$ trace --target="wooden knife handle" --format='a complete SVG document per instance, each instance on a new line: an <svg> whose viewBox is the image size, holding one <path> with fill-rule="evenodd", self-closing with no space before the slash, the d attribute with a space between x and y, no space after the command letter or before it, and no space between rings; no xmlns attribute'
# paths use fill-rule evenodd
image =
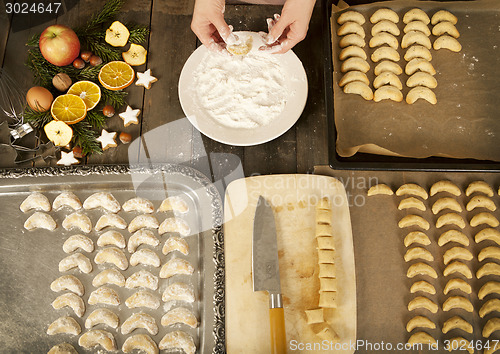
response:
<svg viewBox="0 0 500 354"><path fill-rule="evenodd" d="M286 341L286 336L284 316L284 308L272 308L269 310L270 318L271 346L271 354L286 354L287 350Z"/></svg>

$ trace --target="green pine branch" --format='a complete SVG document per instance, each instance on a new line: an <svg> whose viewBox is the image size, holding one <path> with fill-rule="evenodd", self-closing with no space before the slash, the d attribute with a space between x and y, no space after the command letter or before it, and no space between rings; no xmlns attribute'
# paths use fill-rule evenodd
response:
<svg viewBox="0 0 500 354"><path fill-rule="evenodd" d="M97 140L98 135L92 128L92 126L88 121L84 120L72 125L71 126L73 130L73 139L76 146L81 146L83 154L88 155L94 153L101 154L102 152L101 146Z"/></svg>
<svg viewBox="0 0 500 354"><path fill-rule="evenodd" d="M34 128L41 129L48 123L53 120L53 119L49 111L43 112L39 112L32 109L28 106L27 107L24 113L24 119L25 121L30 123Z"/></svg>
<svg viewBox="0 0 500 354"><path fill-rule="evenodd" d="M125 1L126 0L108 0L104 5L101 11L93 15L85 25L76 29L75 31L79 37L83 36L87 33L95 32L98 29L105 23L113 19L122 7Z"/></svg>
<svg viewBox="0 0 500 354"><path fill-rule="evenodd" d="M129 29L130 34L129 39L129 43L141 44L146 42L148 38L150 32L148 27L147 26L139 25L126 25Z"/></svg>
<svg viewBox="0 0 500 354"><path fill-rule="evenodd" d="M104 127L107 117L102 114L102 111L98 111L97 109L93 109L93 110L88 111L86 116L85 119L94 128L99 129L103 127Z"/></svg>
<svg viewBox="0 0 500 354"><path fill-rule="evenodd" d="M112 91L101 87L101 91L102 101L107 105L111 105L116 109L120 108L126 104L125 100L128 94L127 92L123 91Z"/></svg>

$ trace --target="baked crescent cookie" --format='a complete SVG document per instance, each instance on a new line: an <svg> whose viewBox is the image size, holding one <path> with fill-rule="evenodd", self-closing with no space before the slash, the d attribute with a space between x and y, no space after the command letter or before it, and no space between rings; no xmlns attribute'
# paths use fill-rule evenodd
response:
<svg viewBox="0 0 500 354"><path fill-rule="evenodd" d="M147 229L140 229L133 234L129 239L128 245L128 249L129 253L134 253L139 246L144 244L149 245L155 247L159 245L159 239L155 236L153 232Z"/></svg>
<svg viewBox="0 0 500 354"><path fill-rule="evenodd" d="M85 291L84 287L80 280L73 275L63 275L55 280L51 283L50 288L53 292L59 292L67 290L72 292L79 296L83 296Z"/></svg>
<svg viewBox="0 0 500 354"><path fill-rule="evenodd" d="M496 211L497 208L493 200L492 201L489 197L482 195L476 195L471 198L466 207L467 211L471 211L477 208L483 208L487 209L491 211Z"/></svg>
<svg viewBox="0 0 500 354"><path fill-rule="evenodd" d="M462 296L450 296L444 301L443 306L443 311L447 312L453 309L462 309L468 312L472 312L474 311L472 303L466 298Z"/></svg>
<svg viewBox="0 0 500 354"><path fill-rule="evenodd" d="M405 247L408 247L414 243L417 243L426 246L431 244L431 242L428 236L422 232L420 231L413 231L409 233L408 234L404 240Z"/></svg>
<svg viewBox="0 0 500 354"><path fill-rule="evenodd" d="M424 59L419 58L415 58L408 62L405 68L405 73L410 76L411 75L418 71L426 72L432 75L433 75L437 74L434 68L430 62Z"/></svg>
<svg viewBox="0 0 500 354"><path fill-rule="evenodd" d="M436 327L435 323L425 316L419 315L417 315L408 321L406 328L408 333L412 332L414 328L422 328L435 329Z"/></svg>
<svg viewBox="0 0 500 354"><path fill-rule="evenodd" d="M33 192L22 202L20 206L20 210L25 213L31 210L41 210L47 212L51 211L52 207L47 197L41 193L37 192Z"/></svg>
<svg viewBox="0 0 500 354"><path fill-rule="evenodd" d="M381 195L393 195L394 193L390 187L385 184L381 183L382 184L373 185L375 186L370 187L367 193L368 196Z"/></svg>
<svg viewBox="0 0 500 354"><path fill-rule="evenodd" d="M189 211L189 207L187 203L182 197L178 196L171 196L162 201L162 202L158 210L159 212L163 212L172 211L182 213L186 213Z"/></svg>
<svg viewBox="0 0 500 354"><path fill-rule="evenodd" d="M107 305L116 306L120 305L120 299L116 291L111 288L104 286L102 286L91 293L89 297L88 302L90 305L103 304Z"/></svg>
<svg viewBox="0 0 500 354"><path fill-rule="evenodd" d="M422 281L417 281L413 283L410 289L410 293L422 292L432 294L432 295L436 293L435 287L431 284L424 280L420 280Z"/></svg>
<svg viewBox="0 0 500 354"><path fill-rule="evenodd" d="M347 83L344 87L343 91L347 94L356 94L361 96L362 97L366 100L372 100L373 98L373 93L371 89L368 85L363 82L359 81L352 81L354 82Z"/></svg>
<svg viewBox="0 0 500 354"><path fill-rule="evenodd" d="M61 343L54 346L49 350L47 354L78 354L78 353L74 347L71 344L67 343Z"/></svg>
<svg viewBox="0 0 500 354"><path fill-rule="evenodd" d="M430 345L433 347L437 344L436 340L430 335L428 333L424 332L417 332L413 334L412 334L408 340L408 344L412 346L416 345L417 344L425 344Z"/></svg>
<svg viewBox="0 0 500 354"><path fill-rule="evenodd" d="M127 338L124 343L121 350L125 353L130 353L133 351L138 350L143 353L148 354L158 354L159 350L157 345L155 341L149 336L145 334L137 334Z"/></svg>
<svg viewBox="0 0 500 354"><path fill-rule="evenodd" d="M86 236L77 234L79 235L73 235L68 238L63 244L63 251L66 253L71 253L78 249L80 249L88 253L93 252L94 248L94 245L92 240Z"/></svg>
<svg viewBox="0 0 500 354"><path fill-rule="evenodd" d="M78 317L82 317L85 312L85 304L82 299L82 298L75 294L70 292L71 293L66 293L59 296L52 302L52 307L57 310L62 308L67 307L71 308Z"/></svg>
<svg viewBox="0 0 500 354"><path fill-rule="evenodd" d="M469 246L469 240L467 236L462 232L457 230L452 229L447 231L442 234L441 235L438 240L438 245L441 247L450 242L453 242L458 243L464 246Z"/></svg>
<svg viewBox="0 0 500 354"><path fill-rule="evenodd" d="M464 348L464 350L468 351L469 354L473 354L474 353L474 349L471 345L469 341L462 337L456 337L449 340L448 349L449 352L451 352L456 348Z"/></svg>
<svg viewBox="0 0 500 354"><path fill-rule="evenodd" d="M196 346L194 343L193 339L190 335L185 332L181 331L174 331L166 334L161 340L159 344L159 350L166 350L170 351L174 349L182 349L185 354L195 354L196 350Z"/></svg>
<svg viewBox="0 0 500 354"><path fill-rule="evenodd" d="M449 197L444 197L439 199L433 204L432 209L433 214L437 215L437 214L443 210L448 209L449 209L456 212L462 212L463 210L459 203L458 203L456 199Z"/></svg>
<svg viewBox="0 0 500 354"><path fill-rule="evenodd" d="M122 207L124 211L129 212L134 212L132 211L138 212L144 214L153 213L154 211L154 206L152 202L147 199L140 197L136 197L128 200L124 203Z"/></svg>
<svg viewBox="0 0 500 354"><path fill-rule="evenodd" d="M77 252L66 257L62 259L59 263L59 271L64 272L68 271L74 268L78 268L82 272L87 274L92 271L92 265L90 261L86 256L82 254Z"/></svg>
<svg viewBox="0 0 500 354"><path fill-rule="evenodd" d="M48 214L41 212L35 212L26 220L24 224L24 228L30 231L37 229L45 229L51 231L55 230L57 227L57 225L53 218Z"/></svg>
<svg viewBox="0 0 500 354"><path fill-rule="evenodd" d="M487 321L483 328L482 335L482 336L486 338L489 338L492 333L500 330L500 318L492 318Z"/></svg>
<svg viewBox="0 0 500 354"><path fill-rule="evenodd" d="M432 16L431 23L433 25L435 25L440 22L445 21L451 22L452 24L456 24L458 21L456 16L445 10L441 10L437 12Z"/></svg>
<svg viewBox="0 0 500 354"><path fill-rule="evenodd" d="M121 210L121 206L112 194L107 192L99 192L93 194L86 199L83 204L84 209L89 210L100 208L102 208L112 213L116 213Z"/></svg>
<svg viewBox="0 0 500 354"><path fill-rule="evenodd" d="M408 31L403 37L401 43L401 47L404 49L409 47L413 45L420 45L426 47L427 49L431 49L432 47L429 37L427 36L423 33L419 31Z"/></svg>
<svg viewBox="0 0 500 354"><path fill-rule="evenodd" d="M424 60L430 61L432 60L432 56L429 50L425 47L421 45L413 45L407 49L404 58L407 61L411 61L412 59L419 58L426 59Z"/></svg>
<svg viewBox="0 0 500 354"><path fill-rule="evenodd" d="M152 309L157 309L160 305L160 301L155 295L148 291L144 290L140 290L128 298L125 302L126 306L130 308L146 307Z"/></svg>
<svg viewBox="0 0 500 354"><path fill-rule="evenodd" d="M362 26L357 23L352 21L348 21L343 24L338 28L337 33L338 36L342 36L350 34L356 34L362 37L363 38L365 38L365 32Z"/></svg>
<svg viewBox="0 0 500 354"><path fill-rule="evenodd" d="M413 8L405 13L403 20L404 23L407 24L413 21L420 21L426 24L426 25L430 23L430 20L428 16L424 11L419 8Z"/></svg>
<svg viewBox="0 0 500 354"><path fill-rule="evenodd" d="M194 328L198 327L198 321L196 317L192 311L186 308L182 307L178 307L169 311L162 316L161 321L162 326L170 326L178 324L183 324L188 326ZM323 309L318 309L316 310L306 311L306 315L312 311L316 313L320 312L322 318ZM309 321L308 319L308 323L320 323L325 321ZM314 315L310 317L315 317Z"/></svg>
<svg viewBox="0 0 500 354"><path fill-rule="evenodd" d="M400 56L398 52L394 49L392 47L384 46L376 49L371 56L372 61L374 62L378 62L382 60L391 60L396 62L400 60Z"/></svg>
<svg viewBox="0 0 500 354"><path fill-rule="evenodd" d="M420 262L412 264L408 269L407 274L407 278L412 278L419 275L426 275L430 277L435 279L437 278L437 274L435 270L429 265L425 263L421 262Z"/></svg>
<svg viewBox="0 0 500 354"><path fill-rule="evenodd" d="M429 199L428 198L428 195L426 191L420 186L416 184L412 183L407 183L398 188L399 189L395 192L397 196L410 195L417 196L425 200Z"/></svg>
<svg viewBox="0 0 500 354"><path fill-rule="evenodd" d="M103 285L110 284L117 285L115 286L121 287L125 286L125 278L117 269L113 268L109 268L104 270L95 276L92 282L92 285L97 288Z"/></svg>
<svg viewBox="0 0 500 354"><path fill-rule="evenodd" d="M425 230L429 230L430 226L428 222L422 217L418 215L406 215L400 220L398 224L399 228L405 228L415 226L417 226Z"/></svg>
<svg viewBox="0 0 500 354"><path fill-rule="evenodd" d="M128 261L123 251L116 247L106 247L106 248L99 250L94 259L95 263L99 265L102 264L109 263L114 265L122 270L126 270L129 265Z"/></svg>
<svg viewBox="0 0 500 354"><path fill-rule="evenodd" d="M63 192L57 196L54 200L53 205L53 209L56 210L62 209L64 207L68 207L73 209L74 210L78 210L82 209L82 204L79 198L72 192Z"/></svg>
<svg viewBox="0 0 500 354"><path fill-rule="evenodd" d="M462 48L461 44L458 41L458 40L453 37L446 35L442 35L435 40L433 44L433 48L436 50L443 49L447 49L453 52L460 52Z"/></svg>
<svg viewBox="0 0 500 354"><path fill-rule="evenodd" d="M341 25L345 23L346 22L350 21L358 23L359 25L363 25L365 23L365 19L363 15L359 12L350 10L343 13L338 17L337 22L337 23Z"/></svg>
<svg viewBox="0 0 500 354"><path fill-rule="evenodd" d="M158 277L146 270L141 270L134 273L128 277L125 284L126 288L132 289L141 287L146 288L153 290L158 290Z"/></svg>
<svg viewBox="0 0 500 354"><path fill-rule="evenodd" d="M446 296L450 291L455 290L459 290L467 294L471 294L472 290L470 285L465 281L463 279L457 278L453 278L448 281L443 291L443 292Z"/></svg>
<svg viewBox="0 0 500 354"><path fill-rule="evenodd" d="M367 59L367 55L365 51L361 48L357 46L352 45L342 49L342 50L339 55L339 60L344 60L350 57L357 57L361 58L365 60Z"/></svg>
<svg viewBox="0 0 500 354"><path fill-rule="evenodd" d="M496 229L490 228L485 228L477 233L474 238L476 243L479 243L485 240L489 240L494 242L498 245L500 245L500 231Z"/></svg>
<svg viewBox="0 0 500 354"><path fill-rule="evenodd" d="M399 91L402 90L402 84L400 80L394 73L390 72L384 72L379 75L375 77L373 84L374 88L379 89L384 89L381 87L385 85L393 90L393 87L398 89L398 91L395 91L396 97L395 98L391 97L391 99L398 101L402 101L402 93ZM379 94L375 90L375 102ZM379 93L382 91L378 91ZM387 92L391 94L393 93Z"/></svg>
<svg viewBox="0 0 500 354"><path fill-rule="evenodd" d="M492 312L500 312L500 299L491 299L484 303L479 311L479 315L482 319L483 318L487 315Z"/></svg>
<svg viewBox="0 0 500 354"><path fill-rule="evenodd" d="M432 185L430 191L430 195L433 196L437 194L438 193L444 192L449 193L456 196L460 196L461 195L461 191L459 187L455 184L452 182L448 180L442 180L437 182Z"/></svg>
<svg viewBox="0 0 500 354"><path fill-rule="evenodd" d="M160 225L158 231L160 235L167 233L178 233L182 236L188 236L191 232L190 228L186 221L180 218L175 217L171 217L164 220Z"/></svg>
<svg viewBox="0 0 500 354"><path fill-rule="evenodd" d="M79 335L81 332L81 328L77 321L73 318L68 316L64 316L57 319L48 326L47 333L49 335L66 334L75 335Z"/></svg>
<svg viewBox="0 0 500 354"><path fill-rule="evenodd" d="M99 219L95 226L95 230L98 231L108 227L114 227L120 229L126 229L127 225L126 221L121 217L115 214L103 214Z"/></svg>
<svg viewBox="0 0 500 354"><path fill-rule="evenodd" d="M373 99L375 102L379 102L383 100L391 100L397 102L401 102L403 99L403 95L401 91L396 87L391 85L383 85L385 86L381 86L375 90ZM380 77L379 75L377 78Z"/></svg>
<svg viewBox="0 0 500 354"><path fill-rule="evenodd" d="M378 33L385 32L389 33L395 36L399 36L400 35L400 31L396 24L394 22L387 20L382 20L373 25L371 31L372 36L374 36L378 34Z"/></svg>
<svg viewBox="0 0 500 354"><path fill-rule="evenodd" d="M492 275L499 276L500 276L500 264L491 262L489 262L480 267L476 273L476 278L480 279L484 276Z"/></svg>
<svg viewBox="0 0 500 354"><path fill-rule="evenodd" d="M370 18L370 22L373 24L377 23L380 21L384 20L388 20L396 24L399 22L399 17L396 12L390 9L386 8L382 8L375 11Z"/></svg>
<svg viewBox="0 0 500 354"><path fill-rule="evenodd" d="M412 311L418 309L426 309L432 313L437 313L438 309L438 305L428 298L423 296L417 296L410 301L408 305L408 311Z"/></svg>
<svg viewBox="0 0 500 354"><path fill-rule="evenodd" d="M115 341L114 337L110 332L103 330L98 329L96 330L92 330L85 333L79 338L78 344L83 348L90 349L95 347L100 346L107 351L113 351L117 350Z"/></svg>
<svg viewBox="0 0 500 354"><path fill-rule="evenodd" d="M126 242L124 236L119 232L114 230L110 230L100 235L97 241L97 245L100 247L110 246L114 246L120 248L125 248L126 244Z"/></svg>
<svg viewBox="0 0 500 354"><path fill-rule="evenodd" d="M416 72L408 78L406 85L411 88L418 86L422 86L430 88L436 88L437 86L437 80L430 74L426 72L422 72L418 71L420 72Z"/></svg>
<svg viewBox="0 0 500 354"><path fill-rule="evenodd" d="M440 36L444 34L446 34L455 38L459 38L460 34L459 32L453 23L447 21L443 21L435 25L432 30L432 34L435 36Z"/></svg>
<svg viewBox="0 0 500 354"><path fill-rule="evenodd" d="M398 75L402 74L403 71L400 65L390 60L383 60L377 64L374 70L374 75L379 75L384 72L388 71Z"/></svg>
<svg viewBox="0 0 500 354"><path fill-rule="evenodd" d="M457 329L459 329L467 333L472 333L473 329L472 325L461 317L459 316L453 316L444 322L442 329L442 332L445 334L452 330Z"/></svg>
<svg viewBox="0 0 500 354"><path fill-rule="evenodd" d="M371 38L369 42L369 45L371 48L378 47L385 45L387 45L395 50L399 49L399 43L397 38L393 35L387 32L380 32Z"/></svg>
<svg viewBox="0 0 500 354"><path fill-rule="evenodd" d="M419 86L412 88L408 93L406 99L407 104L414 104L417 100L422 99L432 104L436 104L437 103L437 99L434 92L430 89L426 87L420 86Z"/></svg>
<svg viewBox="0 0 500 354"><path fill-rule="evenodd" d="M479 262L482 262L483 260L491 258L492 259L500 260L500 247L490 246L484 248L479 252L478 257Z"/></svg>
<svg viewBox="0 0 500 354"><path fill-rule="evenodd" d="M478 293L478 297L481 301L482 300L487 296L491 294L500 294L500 283L495 281L490 281L486 283L480 288L480 289Z"/></svg>
<svg viewBox="0 0 500 354"><path fill-rule="evenodd" d="M434 261L434 258L430 252L426 249L422 247L415 247L408 249L405 254L404 257L405 262L409 262L413 260L418 259L425 260L430 262Z"/></svg>
<svg viewBox="0 0 500 354"><path fill-rule="evenodd" d="M131 233L133 233L140 229L147 228L153 229L157 229L159 227L159 223L157 219L153 216L148 214L143 214L136 216L130 223L127 230Z"/></svg>
<svg viewBox="0 0 500 354"><path fill-rule="evenodd" d="M339 82L339 86L342 87L352 82L359 81L367 85L370 83L365 73L358 71L354 70L356 71L350 71L344 74L340 80Z"/></svg>
<svg viewBox="0 0 500 354"><path fill-rule="evenodd" d="M403 210L410 209L414 208L421 211L425 211L426 207L422 201L414 197L409 197L402 200L401 201L398 206L398 210Z"/></svg>
<svg viewBox="0 0 500 354"><path fill-rule="evenodd" d="M445 252L443 256L443 260L445 265L449 263L454 260L459 260L457 259L469 261L472 260L473 256L471 252L465 248L457 246L449 249Z"/></svg>
<svg viewBox="0 0 500 354"><path fill-rule="evenodd" d="M357 57L352 57L347 59L342 63L341 68L341 72L346 73L344 72L355 71L360 71L364 73L368 72L370 70L370 66L367 61L361 58Z"/></svg>
<svg viewBox="0 0 500 354"><path fill-rule="evenodd" d="M100 308L93 311L87 318L85 322L85 328L89 329L94 327L94 326L102 324L111 328L116 329L119 324L119 317L112 311L108 309L104 308Z"/></svg>
<svg viewBox="0 0 500 354"><path fill-rule="evenodd" d="M160 259L158 255L153 251L149 249L143 248L133 253L130 258L130 265L132 266L136 266L139 264L147 266L158 267L160 266Z"/></svg>
<svg viewBox="0 0 500 354"><path fill-rule="evenodd" d="M447 265L443 272L443 275L446 276L456 273L462 274L462 275L468 279L472 279L472 275L471 271L467 265L459 261L453 261Z"/></svg>
<svg viewBox="0 0 500 354"><path fill-rule="evenodd" d="M165 242L162 249L162 253L165 255L169 254L169 253L177 251L184 255L188 255L189 253L189 247L187 242L181 237L172 235Z"/></svg>
<svg viewBox="0 0 500 354"><path fill-rule="evenodd" d="M470 225L473 227L476 227L483 224L488 225L491 227L499 227L500 223L497 218L490 213L488 212L482 212L473 216L470 221Z"/></svg>
<svg viewBox="0 0 500 354"><path fill-rule="evenodd" d="M351 46L357 46L361 48L365 47L366 43L363 37L360 36L356 34L349 34L347 35L342 37L339 42L339 47L343 48Z"/></svg>
<svg viewBox="0 0 500 354"><path fill-rule="evenodd" d="M159 330L155 320L152 316L148 314L143 312L133 314L122 324L121 329L122 334L128 334L132 332L136 329L144 329L148 331L152 335L157 335Z"/></svg>
<svg viewBox="0 0 500 354"><path fill-rule="evenodd" d="M474 193L481 193L488 196L488 197L492 197L494 196L494 192L490 185L487 183L483 181L474 181L469 184L466 190L466 196L470 196Z"/></svg>
<svg viewBox="0 0 500 354"><path fill-rule="evenodd" d="M191 303L195 301L195 296L193 288L187 284L179 282L177 282L169 285L165 290L162 295L162 301L166 302L173 301L182 301L186 302Z"/></svg>
<svg viewBox="0 0 500 354"><path fill-rule="evenodd" d="M92 229L92 224L90 219L87 215L77 212L76 212L69 215L63 220L62 225L65 230L69 230L78 229L85 233L89 233Z"/></svg>
<svg viewBox="0 0 500 354"><path fill-rule="evenodd" d="M404 28L404 33L407 33L411 31L417 31L422 32L425 36L430 36L431 32L427 25L424 22L416 20L414 21L408 22Z"/></svg>

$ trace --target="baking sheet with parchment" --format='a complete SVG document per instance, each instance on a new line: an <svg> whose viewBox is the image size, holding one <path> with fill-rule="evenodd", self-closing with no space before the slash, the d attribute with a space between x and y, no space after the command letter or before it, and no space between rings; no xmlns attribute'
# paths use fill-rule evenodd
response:
<svg viewBox="0 0 500 354"><path fill-rule="evenodd" d="M366 34L366 51L371 69L367 74L372 85L374 77L373 69L377 65L369 59L375 48L369 48L368 43L371 38L371 25L369 18L378 8L387 7L396 11L400 17L399 27L402 32L398 38L400 44L404 34L402 18L406 11L415 7L422 8L430 17L439 10L445 9L457 16L458 22L456 26L460 34L459 41L463 47L461 52L455 53L445 49L437 50L431 49L432 63L437 72L435 76L439 85L434 90L438 101L435 106L421 99L412 105L405 103L386 100L380 102L366 101L358 95L343 93L338 83L342 75L340 68L338 36L333 35L334 79L334 104L336 129L338 133L337 148L339 155L346 157L374 145L403 156L421 158L432 156L442 156L500 161L500 119L498 111L500 95L500 0L479 0L475 1L390 1L350 7L364 14L367 21L363 26ZM403 84L404 99L409 90L406 86L407 74L398 76ZM399 65L404 69L406 62L404 58L405 49L399 47L400 58ZM339 26L336 21L340 13L334 13L332 19L334 35ZM431 34L431 44L437 38Z"/></svg>
<svg viewBox="0 0 500 354"><path fill-rule="evenodd" d="M315 237L315 204L321 197L328 196L332 198L333 212L333 225L335 237L337 277L339 285L338 306L337 310L325 310L325 318L339 335L343 344L356 341L356 293L354 255L348 201L343 185L336 179L330 177L309 175L278 175L252 177L231 182L226 191L224 217L226 281L226 345L228 353L270 353L269 298L267 292L254 292L251 271L251 257L254 214L258 198L262 194L274 208L277 232L281 285L283 295L285 312L285 322L289 352L306 353L319 353L323 351L293 350L293 340L297 343L322 343L313 331L318 329L310 326L306 322L305 310L318 308L319 293L318 260ZM327 353L352 353L353 351L333 351Z"/></svg>

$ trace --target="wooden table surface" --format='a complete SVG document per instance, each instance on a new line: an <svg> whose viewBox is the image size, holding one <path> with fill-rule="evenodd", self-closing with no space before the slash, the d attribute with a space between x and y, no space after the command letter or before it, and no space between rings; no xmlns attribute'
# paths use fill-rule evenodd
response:
<svg viewBox="0 0 500 354"><path fill-rule="evenodd" d="M307 104L298 122L282 136L268 143L250 147L235 147L219 143L199 134L190 124L181 123L185 118L178 98L178 84L180 73L185 62L198 45L196 37L190 29L190 25L194 1L190 0L128 0L117 17L119 21L149 25L151 30L148 43L144 46L148 49L148 63L135 69L141 72L149 68L159 80L148 90L133 85L125 90L130 93L126 101L129 105L142 111L140 124L123 127L123 121L116 115L107 121L107 131L125 131L131 134L133 139L141 138L134 148L118 143L118 147L108 149L101 155L94 154L82 162L86 164L123 164L139 162L181 162L189 164L206 154L211 159L214 173L219 169L228 170L223 161L238 161L246 176L254 174L297 173L310 173L315 165L327 163L327 124L324 104L322 35L321 10L318 3L312 18L307 38L293 49L302 61L307 73L309 88ZM26 42L34 33L39 33L52 23L64 24L75 27L85 22L92 13L100 9L105 0L81 0L71 9L52 22L29 26L26 30L16 31L10 28L5 13L0 13L0 62L26 90L33 85L32 73L23 65L27 54ZM266 18L280 12L281 8L277 6L241 5L227 5L225 19L237 30L261 31L267 29ZM45 162L40 159L33 163L15 164L12 155L0 151L1 168L55 165L57 160L52 159ZM176 139L174 148L165 141L152 141L147 139L147 133L156 129ZM18 19L15 14L11 20L11 28L18 21L26 21L26 17ZM31 14L28 21L36 21Z"/></svg>

